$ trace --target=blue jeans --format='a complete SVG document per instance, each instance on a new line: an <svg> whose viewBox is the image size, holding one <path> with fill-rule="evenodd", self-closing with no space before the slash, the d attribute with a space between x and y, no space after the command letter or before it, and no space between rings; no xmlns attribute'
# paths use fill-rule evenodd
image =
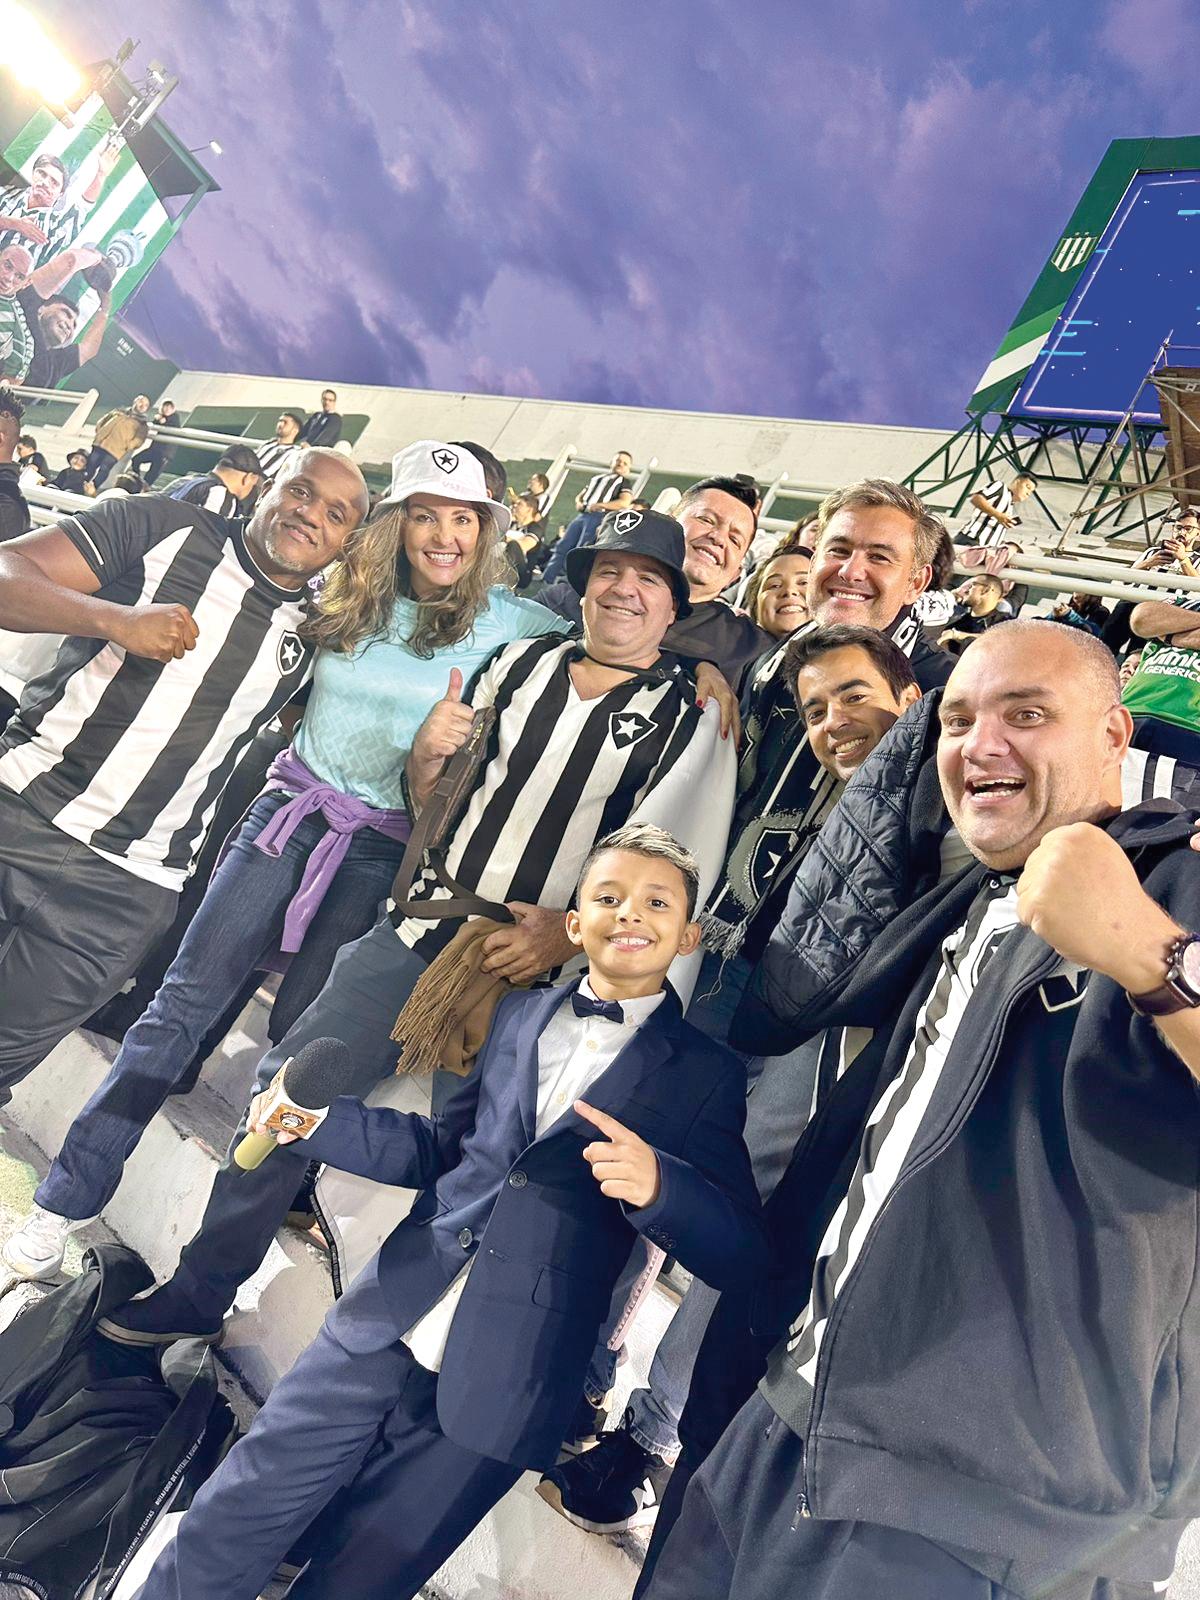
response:
<svg viewBox="0 0 1200 1600"><path fill-rule="evenodd" d="M307 857L327 827L319 813L303 820L277 859L253 847L252 841L289 797L280 790L261 794L217 871L152 1004L128 1032L107 1077L75 1119L60 1152L34 1196L38 1204L59 1215L79 1220L99 1213L115 1193L127 1157L189 1063L205 1034L240 990L246 976L279 941L286 909L300 882ZM287 978L320 989L341 946L371 927L403 854L403 845L369 828L351 837L349 849L313 920Z"/></svg>
<svg viewBox="0 0 1200 1600"><path fill-rule="evenodd" d="M672 1457L678 1448L678 1425L688 1396L693 1368L719 1293L695 1279L655 1351L647 1386L630 1395L628 1430L642 1447L661 1457ZM786 1158L803 1129L811 1103L817 1063L816 1041L783 1056L746 1058L751 1091L745 1136L763 1199L786 1168ZM709 951L704 956L686 1019L718 1042L725 1043L729 1024L753 971L750 962L738 956L724 961ZM584 1391L593 1403L598 1403L614 1382L618 1354L606 1346L646 1257L638 1246L615 1289L609 1317L592 1356Z"/></svg>
<svg viewBox="0 0 1200 1600"><path fill-rule="evenodd" d="M566 556L575 548L592 544L595 540L598 528L603 518L603 512L580 512L565 528L553 548L543 573L543 581L548 585L566 576Z"/></svg>

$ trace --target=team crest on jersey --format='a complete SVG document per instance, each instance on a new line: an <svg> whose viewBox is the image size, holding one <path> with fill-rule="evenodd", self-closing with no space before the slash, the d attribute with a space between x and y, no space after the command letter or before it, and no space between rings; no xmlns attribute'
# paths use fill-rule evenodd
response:
<svg viewBox="0 0 1200 1600"><path fill-rule="evenodd" d="M631 532L639 526L642 520L642 512L627 510L617 514L613 525L616 532L620 534L625 534Z"/></svg>
<svg viewBox="0 0 1200 1600"><path fill-rule="evenodd" d="M1062 969L1039 984L1038 993L1044 1007L1048 1013L1059 1012L1079 1005L1084 997L1090 976L1090 970L1083 968L1072 962L1064 961Z"/></svg>
<svg viewBox="0 0 1200 1600"><path fill-rule="evenodd" d="M609 720L609 732L615 747L619 750L624 750L632 747L654 731L654 722L636 711L611 712Z"/></svg>
<svg viewBox="0 0 1200 1600"><path fill-rule="evenodd" d="M286 676L295 670L304 659L304 648L296 633L288 632L280 637L277 648L277 664L280 674Z"/></svg>
<svg viewBox="0 0 1200 1600"><path fill-rule="evenodd" d="M432 453L432 461L444 472L448 474L455 472L459 462L459 458L456 452L448 448L437 448Z"/></svg>

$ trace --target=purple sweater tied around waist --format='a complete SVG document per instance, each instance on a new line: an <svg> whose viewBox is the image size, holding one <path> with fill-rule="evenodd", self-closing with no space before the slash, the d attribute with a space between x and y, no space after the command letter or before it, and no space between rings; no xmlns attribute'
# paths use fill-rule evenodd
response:
<svg viewBox="0 0 1200 1600"><path fill-rule="evenodd" d="M352 835L367 826L402 844L407 841L412 827L406 810L378 809L321 781L289 747L274 760L267 774L266 789L285 789L294 796L276 812L252 843L266 854L278 858L301 821L319 810L329 826L310 853L301 883L288 906L280 948L285 955L298 952L306 931L347 852Z"/></svg>

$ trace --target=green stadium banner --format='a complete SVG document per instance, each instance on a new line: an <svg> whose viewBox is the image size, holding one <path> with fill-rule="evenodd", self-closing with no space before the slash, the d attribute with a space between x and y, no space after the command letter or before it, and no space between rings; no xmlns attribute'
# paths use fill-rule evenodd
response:
<svg viewBox="0 0 1200 1600"><path fill-rule="evenodd" d="M1018 314L979 381L966 409L975 416L1004 411L1015 395L1055 326L1091 255L1137 173L1200 168L1200 137L1183 138L1115 140L1108 148Z"/></svg>

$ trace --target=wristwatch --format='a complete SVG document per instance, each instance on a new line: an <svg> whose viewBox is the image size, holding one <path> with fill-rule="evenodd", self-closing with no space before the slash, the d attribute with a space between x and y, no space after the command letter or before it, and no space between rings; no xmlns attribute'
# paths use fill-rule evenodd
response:
<svg viewBox="0 0 1200 1600"><path fill-rule="evenodd" d="M1137 1014L1149 1016L1164 1016L1186 1009L1200 1007L1200 935L1185 932L1173 940L1167 951L1167 969L1163 983L1154 989L1139 995L1128 994L1129 1004Z"/></svg>

